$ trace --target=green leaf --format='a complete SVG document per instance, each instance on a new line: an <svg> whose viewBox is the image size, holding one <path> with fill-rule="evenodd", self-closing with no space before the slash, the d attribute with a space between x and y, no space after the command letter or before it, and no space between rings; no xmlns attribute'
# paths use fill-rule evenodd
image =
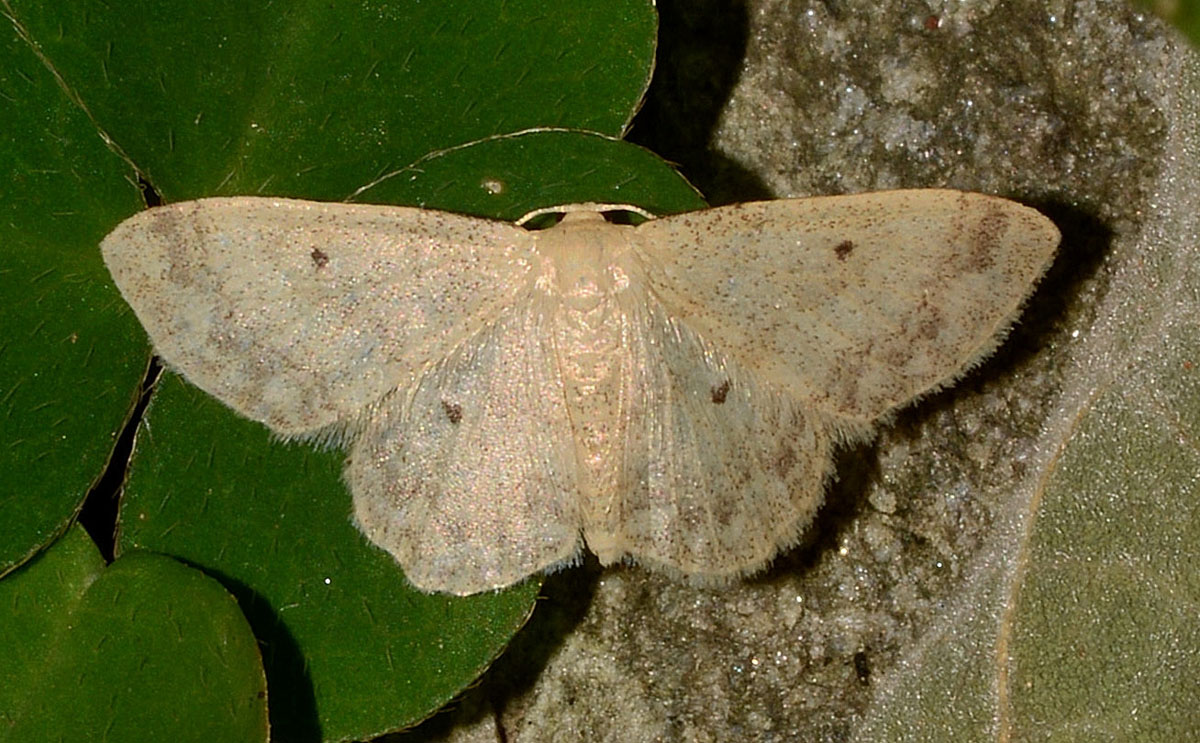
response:
<svg viewBox="0 0 1200 743"><path fill-rule="evenodd" d="M1033 567L1016 598L1012 636L1012 711L1014 738L1022 740L1079 740L1083 730L1102 731L1125 740L1185 740L1197 732L1200 672L1195 650L1200 647L1200 622L1196 615L1200 589L1200 505L1193 485L1200 463L1195 447L1179 446L1181 433L1193 442L1200 439L1197 374L1191 373L1182 411L1192 421L1182 429L1173 411L1159 409L1149 400L1130 400L1123 385L1109 388L1092 401L1078 422L1046 484L1046 497L1028 546L1028 560ZM1163 338L1165 354L1142 365L1139 371L1157 378L1175 377L1196 354L1198 337L1192 327L1175 338ZM1137 528L1130 528L1129 514L1136 514Z"/></svg>
<svg viewBox="0 0 1200 743"><path fill-rule="evenodd" d="M340 479L343 454L274 441L265 427L240 418L203 393L168 374L155 396L136 450L121 514L120 549L142 547L173 554L220 575L238 596L266 650L265 661L271 685L273 726L282 739L311 740L316 726L326 740L367 737L411 725L443 705L486 669L530 613L540 582L528 581L504 592L461 598L427 595L410 588L391 556L369 544L351 523L351 499ZM703 207L700 197L669 165L634 145L593 134L550 131L491 139L433 157L405 176L387 180L364 195L372 201L398 201L510 217L537 206L583 200L645 203L667 212Z"/></svg>
<svg viewBox="0 0 1200 743"><path fill-rule="evenodd" d="M0 447L0 575L17 566L64 529L101 473L145 367L149 349L102 265L96 246L105 233L142 203L132 183L131 166L167 199L250 191L341 199L377 176L427 156L430 151L521 127L563 125L620 134L637 106L652 68L656 17L649 0L609 0L557 14L552 4L530 0L350 5L123 2L118 8L102 2L60 4L18 1L5 4L8 19L0 78L0 168L10 176L0 195L0 298L0 407L4 445Z"/></svg>
<svg viewBox="0 0 1200 743"><path fill-rule="evenodd" d="M614 0L573 4L568 12L546 0L440 0L436 2L319 3L288 1L265 3L201 2L165 3L148 0L126 0L117 5L94 0L64 4L10 0L16 17L106 133L167 201L219 194L257 193L337 200L371 178L409 164L428 153L498 133L548 126L586 129L622 135L646 87L653 64L656 17L650 0Z"/></svg>
<svg viewBox="0 0 1200 743"><path fill-rule="evenodd" d="M435 152L471 153L465 142L527 128L568 127L621 135L645 90L653 63L655 13L649 0L607 0L559 13L555 4L528 0L350 5L126 2L117 7L97 2L57 5L16 1L5 5L14 28L0 103L15 188L2 194L10 215L1 282L13 306L5 313L1 398L6 406L4 461L15 474L0 503L7 566L20 563L65 526L108 456L115 430L132 403L149 354L143 335L106 276L95 244L140 202L130 176L134 171L169 201L218 193L256 192L341 199L388 173L441 162ZM532 583L505 594L461 601L410 594L389 556L369 546L348 521L349 500L339 480L342 455L273 443L263 428L238 420L210 399L168 376L142 432L122 521L121 553L140 541L191 556L235 590L265 645L280 736L286 739L343 738L396 729L426 716L483 670L528 615L537 587ZM571 172L541 156L524 168L503 164L525 201L557 200L555 194L607 195L608 180ZM626 153L613 160L622 179L649 169L650 183L665 182L691 204L697 195L663 163L632 147L603 140ZM537 169L565 171L563 183L537 183ZM472 208L467 198L442 205L462 211ZM80 434L66 424L88 422Z"/></svg>
<svg viewBox="0 0 1200 743"><path fill-rule="evenodd" d="M104 467L148 362L142 332L107 275L96 246L112 225L134 212L142 202L125 177L128 167L106 147L86 115L67 96L39 58L8 24L4 24L0 64L0 217L0 455L0 576L23 562L65 529Z"/></svg>
<svg viewBox="0 0 1200 743"><path fill-rule="evenodd" d="M648 0L611 0L561 13L544 1L458 2L350 6L123 3L120 9L89 2L60 6L17 2L6 7L24 40L11 43L13 55L29 57L65 113L118 178L122 159L168 201L223 192L422 203L458 211L511 216L534 206L589 199L638 204L671 212L701 205L697 195L669 166L640 149L603 137L622 134L646 86L652 66L655 16ZM264 646L278 737L292 741L370 736L417 722L462 689L500 652L532 608L536 582L499 594L462 600L412 593L390 557L368 544L349 522L349 498L340 482L341 454L282 444L170 375L162 383L142 430L121 515L120 554L143 544L174 553L212 572L235 592ZM129 370L116 411L124 415L147 357L146 344L109 283L94 246L138 201L134 188L88 182L75 195L99 202L125 197L74 243L89 262L86 277L107 294L96 315L125 329L106 333L99 355ZM79 314L66 291L48 295L30 323ZM29 115L31 131L48 105L28 102L3 122ZM60 530L79 502L49 507ZM98 390L83 386L75 410L89 410ZM17 562L50 537L42 532L15 556ZM8 143L13 158L27 157L20 137ZM37 234L45 217L33 217L21 233ZM79 469L98 476L99 464L82 460ZM103 453L112 436L92 435ZM34 172L19 162L14 173Z"/></svg>
<svg viewBox="0 0 1200 743"><path fill-rule="evenodd" d="M1179 154L1165 160L1145 192L1159 194L1153 218L1115 231L1111 241L1097 223L1066 220L1060 268L1073 274L1087 263L1086 241L1105 241L1103 288L1064 310L1056 297L1056 319L1075 329L1069 346L1043 350L1057 356L1063 389L1037 441L1037 455L1021 463L1029 477L1014 477L1007 508L998 512L993 539L980 556L960 595L887 683L854 737L860 741L1181 741L1195 738L1200 700L1200 501L1196 478L1200 468L1200 270L1195 239L1196 200L1190 179L1199 147L1191 122L1195 108L1173 99L1164 151ZM1174 84L1193 91L1200 82L1194 61ZM1041 375L1027 374L1029 384L1044 383Z"/></svg>
<svg viewBox="0 0 1200 743"><path fill-rule="evenodd" d="M1169 22L1183 33L1194 46L1200 44L1200 4L1195 0L1134 0L1134 6L1147 9Z"/></svg>
<svg viewBox="0 0 1200 743"><path fill-rule="evenodd" d="M535 131L497 137L449 152L440 153L371 185L354 199L361 202L407 204L511 220L548 205L593 202L634 205L659 215L705 208L703 199L676 171L657 156L637 146L594 133L571 131Z"/></svg>
<svg viewBox="0 0 1200 743"><path fill-rule="evenodd" d="M1122 372L1122 378L1139 379L1136 392L1111 379L1081 402L1027 506L1024 529L1000 538L992 558L973 580L963 603L915 653L872 710L854 740L937 741L982 740L1059 741L1103 740L1180 741L1193 738L1200 704L1197 603L1200 599L1200 507L1194 482L1200 467L1200 375L1196 361L1200 338L1194 326L1196 271L1180 272L1191 296L1163 292L1185 314L1168 323L1169 331L1152 336L1158 352Z"/></svg>
<svg viewBox="0 0 1200 743"><path fill-rule="evenodd" d="M4 643L0 643L0 707L5 718L0 726L0 741L100 740L243 741L267 741L266 687L256 642L234 600L216 581L167 557L146 553L132 553L107 568L84 531L76 526L53 546L0 583L0 604L9 608Z"/></svg>

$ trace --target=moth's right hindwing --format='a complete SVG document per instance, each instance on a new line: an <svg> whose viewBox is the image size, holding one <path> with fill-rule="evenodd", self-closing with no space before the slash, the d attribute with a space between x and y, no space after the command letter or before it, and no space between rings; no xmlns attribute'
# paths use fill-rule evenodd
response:
<svg viewBox="0 0 1200 743"><path fill-rule="evenodd" d="M623 446L619 487L606 499L585 505L585 532L589 546L607 563L628 556L639 562L691 575L703 581L719 581L760 568L782 548L797 540L822 500L829 469L831 441L820 421L786 397L761 385L671 317L669 309L652 300L627 308L629 351Z"/></svg>

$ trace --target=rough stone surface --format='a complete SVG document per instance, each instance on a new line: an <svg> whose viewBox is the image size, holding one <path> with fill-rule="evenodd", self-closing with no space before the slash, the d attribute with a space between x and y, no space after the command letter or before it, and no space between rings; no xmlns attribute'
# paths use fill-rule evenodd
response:
<svg viewBox="0 0 1200 743"><path fill-rule="evenodd" d="M1118 2L911 2L790 0L663 2L658 78L632 137L679 164L713 203L900 187L945 186L1000 194L1040 207L1063 228L1065 252L1029 305L1023 321L999 352L958 385L905 410L874 444L842 452L829 499L806 543L783 557L764 575L720 589L698 589L633 568L569 570L548 580L534 620L457 713L475 727L441 726L447 739L465 740L482 726L505 741L850 741L880 684L971 589L981 563L997 563L991 535L1011 521L1010 504L1042 457L1036 442L1059 397L1073 341L1092 324L1112 271L1112 245L1123 233L1136 231L1167 155L1163 147L1181 86L1180 60L1190 55L1161 24Z"/></svg>

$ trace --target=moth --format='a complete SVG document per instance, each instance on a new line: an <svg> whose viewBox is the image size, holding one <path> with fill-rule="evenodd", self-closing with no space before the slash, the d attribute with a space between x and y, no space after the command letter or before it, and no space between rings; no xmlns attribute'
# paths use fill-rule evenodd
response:
<svg viewBox="0 0 1200 743"><path fill-rule="evenodd" d="M163 361L193 384L285 438L332 440L349 448L344 474L358 526L371 542L392 554L416 588L462 595L506 587L532 574L574 562L585 544L606 565L625 559L708 583L756 572L801 536L822 500L836 444L865 439L882 416L951 381L994 350L1052 259L1060 236L1052 222L1035 210L993 196L945 190L900 191L743 203L648 220L635 226L608 222L603 212L627 207L588 204L553 207L562 219L547 229L417 208L247 197L209 198L146 210L121 223L101 243L104 261Z"/></svg>

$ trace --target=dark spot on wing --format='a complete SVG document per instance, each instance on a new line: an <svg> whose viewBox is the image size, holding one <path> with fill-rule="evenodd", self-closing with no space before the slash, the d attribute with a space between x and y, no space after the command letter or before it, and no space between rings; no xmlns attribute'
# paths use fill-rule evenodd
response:
<svg viewBox="0 0 1200 743"><path fill-rule="evenodd" d="M329 256L318 248L313 248L310 256L316 269L322 269L329 263Z"/></svg>
<svg viewBox="0 0 1200 743"><path fill-rule="evenodd" d="M731 386L729 380L725 380L719 385L714 386L711 391L711 399L714 404L723 404L726 400Z"/></svg>
<svg viewBox="0 0 1200 743"><path fill-rule="evenodd" d="M964 263L965 269L971 272L980 273L987 271L994 265L996 252L1001 246L1010 224L1009 217L1002 208L992 207L974 224L969 227L966 237L967 242Z"/></svg>
<svg viewBox="0 0 1200 743"><path fill-rule="evenodd" d="M176 208L154 210L147 229L153 234L161 238L166 242L173 242L181 229L183 221L183 217Z"/></svg>
<svg viewBox="0 0 1200 743"><path fill-rule="evenodd" d="M922 318L918 326L919 337L932 341L937 338L944 324L939 311L934 310L927 316Z"/></svg>
<svg viewBox="0 0 1200 743"><path fill-rule="evenodd" d="M443 400L441 404L444 413L448 421L453 425L459 424L462 418L462 409L460 405Z"/></svg>
<svg viewBox="0 0 1200 743"><path fill-rule="evenodd" d="M848 240L842 240L834 249L835 255L839 261L844 261L848 257L855 247L852 241Z"/></svg>
<svg viewBox="0 0 1200 743"><path fill-rule="evenodd" d="M162 245L168 260L168 270L167 279L172 284L183 287L194 286L202 280L203 271L201 266L197 265L203 257L203 231L198 222L193 218L194 212L190 215L181 213L181 207L173 206L152 211L148 230L155 239L155 245Z"/></svg>
<svg viewBox="0 0 1200 743"><path fill-rule="evenodd" d="M774 460L771 464L772 468L777 476L782 480L786 480L793 469L797 465L798 459L792 445L786 441L781 441L779 447L775 454Z"/></svg>
<svg viewBox="0 0 1200 743"><path fill-rule="evenodd" d="M932 341L938 336L945 323L940 309L928 303L927 299L922 299L915 314L916 318L916 335L921 338Z"/></svg>

